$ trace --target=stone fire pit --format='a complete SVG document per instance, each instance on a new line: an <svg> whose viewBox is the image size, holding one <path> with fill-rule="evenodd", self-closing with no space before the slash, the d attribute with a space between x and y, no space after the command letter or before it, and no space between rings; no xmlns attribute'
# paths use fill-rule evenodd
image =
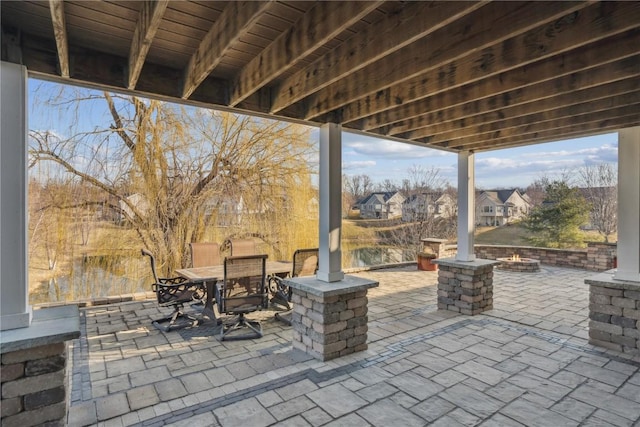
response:
<svg viewBox="0 0 640 427"><path fill-rule="evenodd" d="M496 266L496 268L504 270L522 272L536 272L540 270L540 261L535 259L527 258L522 258L517 255L512 255L514 256L503 258L497 258L497 261L500 261L500 264Z"/></svg>

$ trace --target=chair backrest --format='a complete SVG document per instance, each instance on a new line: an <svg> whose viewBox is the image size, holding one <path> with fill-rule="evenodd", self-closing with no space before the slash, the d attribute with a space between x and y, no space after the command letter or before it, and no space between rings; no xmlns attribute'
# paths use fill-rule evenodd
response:
<svg viewBox="0 0 640 427"><path fill-rule="evenodd" d="M220 293L219 310L223 313L243 313L260 310L267 307L268 301L265 284L266 274L266 261L267 255L238 256L226 257L224 261L224 279Z"/></svg>
<svg viewBox="0 0 640 427"><path fill-rule="evenodd" d="M154 283L158 283L159 281L159 277L158 279L156 268L155 259L152 253L149 251L143 248L141 252L143 256L149 256L150 258L150 263L152 272L154 279Z"/></svg>
<svg viewBox="0 0 640 427"><path fill-rule="evenodd" d="M318 267L318 256L319 248L312 248L310 249L299 249L294 252L293 259L293 266L292 277L309 276L316 274Z"/></svg>
<svg viewBox="0 0 640 427"><path fill-rule="evenodd" d="M253 239L228 239L228 244L230 248L230 255L235 257L236 256L245 256L254 255L258 254L256 241Z"/></svg>
<svg viewBox="0 0 640 427"><path fill-rule="evenodd" d="M220 248L218 244L214 242L208 242L206 243L190 243L191 255L191 266L194 268L212 266L221 264L220 252Z"/></svg>

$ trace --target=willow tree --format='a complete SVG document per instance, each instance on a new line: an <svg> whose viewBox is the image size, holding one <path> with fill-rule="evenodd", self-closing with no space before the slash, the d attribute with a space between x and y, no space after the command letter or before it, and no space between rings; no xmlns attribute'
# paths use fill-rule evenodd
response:
<svg viewBox="0 0 640 427"><path fill-rule="evenodd" d="M31 163L52 162L62 171L100 190L101 196L76 202L75 206L106 205L119 214L123 223L135 231L142 245L154 251L163 264L164 274L187 264L189 242L202 240L219 207L226 201L244 193L262 200L258 203L267 204L276 187L282 190L283 184L296 179L307 182L311 170L308 160L313 149L308 129L302 126L203 109L181 106L160 101L66 88L51 104L76 115L77 119L67 131L67 137L52 137L51 131L31 131ZM87 124L89 108L107 113L92 125Z"/></svg>

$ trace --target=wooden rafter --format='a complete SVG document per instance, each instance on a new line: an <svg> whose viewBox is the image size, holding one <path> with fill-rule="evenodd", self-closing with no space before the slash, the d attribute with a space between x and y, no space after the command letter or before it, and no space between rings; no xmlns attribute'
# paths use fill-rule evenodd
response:
<svg viewBox="0 0 640 427"><path fill-rule="evenodd" d="M534 116L542 114L558 117L574 114L580 114L635 102L640 102L638 90L640 90L640 69L633 77L594 87L577 90L569 90L555 96L550 95L546 98L496 109L471 116L458 118L452 121L438 123L431 126L404 133L396 136L405 139L420 139L435 135L444 140L462 138L503 128L510 127L510 123L514 122L518 125L534 120Z"/></svg>
<svg viewBox="0 0 640 427"><path fill-rule="evenodd" d="M142 69L149 49L156 32L161 22L165 11L169 3L169 0L148 0L143 2L140 10L137 24L134 33L129 55L129 64L128 89L134 90Z"/></svg>
<svg viewBox="0 0 640 427"><path fill-rule="evenodd" d="M567 53L558 58L550 58L473 83L468 84L402 105L396 108L374 114L360 121L357 126L370 130L393 123L413 121L409 126L430 124L440 120L446 115L438 111L461 105L467 105L471 113L478 113L486 110L495 104L497 107L509 105L517 98L521 102L527 99L526 94L521 92L525 87L547 82L547 84L531 88L537 91L534 99L538 99L542 93L557 93L560 88L576 89L576 80L586 85L601 84L611 81L617 77L608 75L611 71L620 68L633 71L634 61L623 59L637 55L637 39L640 35L640 31L633 30L628 33L595 43L583 51L579 50ZM617 61L622 61L618 67L596 68ZM590 75L585 70L592 70ZM393 135L398 132L388 132Z"/></svg>
<svg viewBox="0 0 640 427"><path fill-rule="evenodd" d="M64 6L63 0L50 0L49 3L54 34L58 56L59 71L61 76L66 78L70 77L68 42L65 17Z"/></svg>
<svg viewBox="0 0 640 427"><path fill-rule="evenodd" d="M231 1L224 10L201 42L197 50L191 57L185 72L184 85L181 98L187 99L218 64L223 56L230 48L234 42L244 35L251 26L269 7L273 0L267 1Z"/></svg>
<svg viewBox="0 0 640 427"><path fill-rule="evenodd" d="M580 57L582 50L574 48L577 39L581 40L581 47L590 42L598 50L596 42L602 39L615 37L619 33L636 26L640 16L640 3L617 3L614 11L604 11L596 7L585 8L573 21L562 20L566 25L562 27L562 31L552 32L560 26L559 22L554 22L488 48L407 81L402 85L397 85L379 92L374 96L368 96L342 109L342 118L345 123L376 114L395 107L389 102L382 105L385 99L402 99L405 104L478 81L486 85L488 90L493 93L504 86L503 74L510 76L521 74L520 79L536 78L545 73L543 66L547 68L547 78L553 78L552 73L565 72L566 56L571 55L577 64L586 64ZM589 55L597 64L602 63L601 59L592 54L591 49L585 49L585 55ZM611 26L607 21L611 19L619 22L620 25ZM605 52L604 56L611 57L611 53ZM442 82L442 76L446 76L446 83ZM612 45L615 53L619 49ZM607 20L603 22L603 13ZM508 74L512 70L516 71L512 74Z"/></svg>
<svg viewBox="0 0 640 427"><path fill-rule="evenodd" d="M580 8L584 7L585 3L554 2L543 8L531 3L505 2L492 2L474 12L390 55L342 79L337 83L307 97L308 109L305 119L313 119L364 97L378 97L379 91L400 86L411 85L414 81L421 90L426 84L442 87L451 83L451 79L461 79L467 77L458 70L459 65L474 70L490 69L497 65L501 57L495 52L496 58L488 58L482 51L491 47L501 45L504 40L519 36L537 26L555 21ZM404 103L408 95L394 97L396 103ZM359 118L342 115L345 122ZM417 93L429 92L426 88ZM465 34L461 42L460 34Z"/></svg>
<svg viewBox="0 0 640 427"><path fill-rule="evenodd" d="M276 113L307 96L372 63L381 58L394 52L439 29L482 6L483 2L414 2L406 5L399 13L388 16L381 22L373 24L303 69L284 80L274 92L271 113Z"/></svg>
<svg viewBox="0 0 640 427"><path fill-rule="evenodd" d="M517 128L509 132L510 136L502 134L496 136L480 138L465 141L439 145L429 145L434 148L443 147L456 150L471 150L484 149L488 147L496 147L505 148L510 146L563 139L570 137L578 137L615 130L625 127L632 127L640 125L640 114L638 113L640 104L629 106L588 115L576 116L570 120L564 119L539 124L538 128L528 127Z"/></svg>
<svg viewBox="0 0 640 427"><path fill-rule="evenodd" d="M605 114L613 108L619 108L640 103L640 92L631 92L584 103L574 104L558 108L551 108L514 117L509 117L499 120L459 129L452 129L427 137L430 144L436 144L440 142L447 142L452 145L457 140L463 144L467 138L487 137L498 132L502 134L514 129L519 129L523 126L528 125L534 127L539 124L547 125L548 120L569 119L579 115L600 113ZM414 138L419 140L426 137Z"/></svg>
<svg viewBox="0 0 640 427"><path fill-rule="evenodd" d="M452 1L299 2L289 1L162 0L141 2L86 2L49 0L0 2L2 17L2 61L26 65L31 76L80 84L111 91L123 90L189 104L317 124L329 122L341 123L344 129L453 152L461 150L483 151L597 133L636 125L640 93L640 3L623 1L506 2Z"/></svg>
<svg viewBox="0 0 640 427"><path fill-rule="evenodd" d="M301 17L292 27L277 38L241 70L231 84L230 106L235 106L271 80L277 77L301 60L368 14L380 5L383 1L370 1L366 2L318 2Z"/></svg>

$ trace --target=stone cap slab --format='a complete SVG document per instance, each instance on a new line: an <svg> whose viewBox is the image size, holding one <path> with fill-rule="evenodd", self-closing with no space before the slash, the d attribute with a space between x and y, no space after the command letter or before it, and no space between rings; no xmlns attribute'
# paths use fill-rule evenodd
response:
<svg viewBox="0 0 640 427"><path fill-rule="evenodd" d="M476 259L472 261L460 261L453 257L449 258L438 258L431 260L432 263L446 266L451 267L467 269L474 270L480 269L485 267L493 265L500 264L500 261L495 260L481 259Z"/></svg>
<svg viewBox="0 0 640 427"><path fill-rule="evenodd" d="M636 291L640 291L640 282L621 280L615 279L613 276L615 270L608 270L608 271L601 273L595 275L585 279L584 282L589 285L594 285L602 287Z"/></svg>
<svg viewBox="0 0 640 427"><path fill-rule="evenodd" d="M349 275L345 275L342 281L328 282L318 280L315 276L297 277L285 279L284 283L294 289L300 290L316 296L322 297L337 296L369 289L379 286L379 282L359 277Z"/></svg>
<svg viewBox="0 0 640 427"><path fill-rule="evenodd" d="M66 306L34 310L31 325L28 327L2 331L0 333L0 353L4 353L27 349L39 346L58 343L78 338L80 334L79 309L76 305L68 305Z"/></svg>

